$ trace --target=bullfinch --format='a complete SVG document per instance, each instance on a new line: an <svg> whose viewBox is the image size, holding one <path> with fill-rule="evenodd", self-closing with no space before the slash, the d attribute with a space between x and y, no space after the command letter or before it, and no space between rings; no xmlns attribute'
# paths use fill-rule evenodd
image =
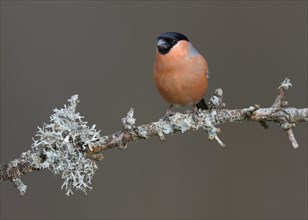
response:
<svg viewBox="0 0 308 220"><path fill-rule="evenodd" d="M157 38L156 51L156 58L154 66L154 80L157 88L162 97L170 104L170 106L165 114L169 114L173 105L178 106L194 105L194 110L199 109L208 109L204 97L208 87L208 65L205 59L194 47L185 35L175 32L165 32Z"/></svg>

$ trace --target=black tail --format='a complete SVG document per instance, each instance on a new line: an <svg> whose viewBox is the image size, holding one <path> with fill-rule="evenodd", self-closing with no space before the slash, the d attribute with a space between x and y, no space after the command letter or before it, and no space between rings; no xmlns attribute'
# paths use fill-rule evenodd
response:
<svg viewBox="0 0 308 220"><path fill-rule="evenodd" d="M206 103L204 99L200 100L196 105L196 106L198 109L207 110L209 109L207 104Z"/></svg>

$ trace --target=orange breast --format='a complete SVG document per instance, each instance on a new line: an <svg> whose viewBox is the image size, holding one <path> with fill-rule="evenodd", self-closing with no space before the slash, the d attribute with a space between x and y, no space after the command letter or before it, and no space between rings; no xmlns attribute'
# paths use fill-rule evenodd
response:
<svg viewBox="0 0 308 220"><path fill-rule="evenodd" d="M164 99L171 104L180 105L186 105L199 102L204 96L207 90L208 85L207 74L208 68L207 63L203 56L197 53L189 42L185 41L179 41L166 55L162 55L156 50L156 61L154 65L154 78L157 88Z"/></svg>

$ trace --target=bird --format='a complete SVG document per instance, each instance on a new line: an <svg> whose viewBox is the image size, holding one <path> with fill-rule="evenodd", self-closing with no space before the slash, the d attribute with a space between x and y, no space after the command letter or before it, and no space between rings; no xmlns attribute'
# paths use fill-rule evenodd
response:
<svg viewBox="0 0 308 220"><path fill-rule="evenodd" d="M172 106L182 106L193 105L195 113L198 109L207 110L208 107L204 99L205 94L208 88L208 64L204 57L201 55L184 34L176 32L166 32L157 37L156 47L156 51L154 67L154 78L155 84L160 94L170 105L166 112L166 115L170 114Z"/></svg>

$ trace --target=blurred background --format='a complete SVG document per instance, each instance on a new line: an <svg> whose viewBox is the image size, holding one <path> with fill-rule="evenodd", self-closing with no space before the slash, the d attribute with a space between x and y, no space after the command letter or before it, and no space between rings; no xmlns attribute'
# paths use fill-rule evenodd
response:
<svg viewBox="0 0 308 220"><path fill-rule="evenodd" d="M38 127L48 122L53 108L61 108L71 95L78 94L81 100L78 110L90 124L96 124L101 133L106 135L121 129L121 119L133 106L138 124L148 123L161 118L168 106L156 90L152 76L157 36L166 31L177 31L185 34L209 63L210 73L209 89L206 99L212 96L216 88L224 89L224 99L229 109L247 107L257 103L265 107L271 106L277 94L277 88L284 78L289 77L293 86L286 94L290 106L301 108L307 107L307 1L293 1L286 1L53 1L1 1L1 164L10 161L29 149ZM215 142L209 142L204 131L190 132L168 136L164 143L155 138L131 144L123 151L114 149L104 152L105 159L98 164L99 169L93 180L93 190L86 196L80 191L69 197L60 189L63 180L47 170L32 173L21 178L28 187L25 197L20 198L17 190L8 182L1 183L1 219L205 219L307 219L307 124L299 124L294 130L300 148L294 151L286 134L275 124L270 124L269 130L262 130L260 124L248 122L221 125L222 132L220 136L227 146L223 149ZM186 111L181 107L177 111Z"/></svg>

